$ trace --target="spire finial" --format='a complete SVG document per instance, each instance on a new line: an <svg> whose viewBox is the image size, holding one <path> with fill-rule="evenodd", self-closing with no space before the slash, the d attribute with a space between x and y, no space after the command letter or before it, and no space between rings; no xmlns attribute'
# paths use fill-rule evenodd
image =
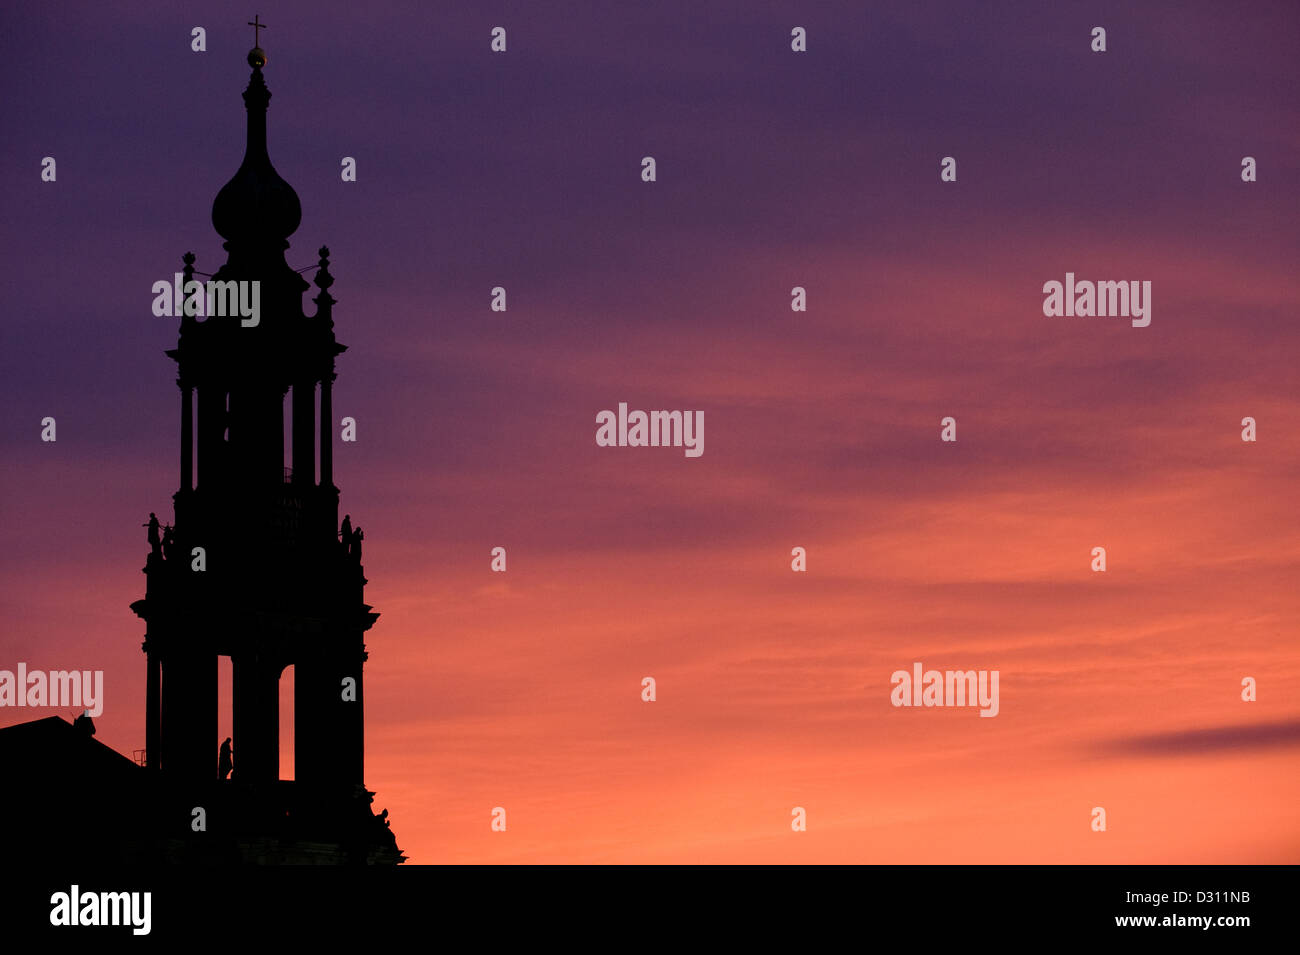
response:
<svg viewBox="0 0 1300 955"><path fill-rule="evenodd" d="M266 53L260 46L260 29L269 27L260 23L260 15L255 15L254 21L250 21L246 24L255 27L255 45L248 55L248 63L255 68L260 68L266 64L268 58Z"/></svg>

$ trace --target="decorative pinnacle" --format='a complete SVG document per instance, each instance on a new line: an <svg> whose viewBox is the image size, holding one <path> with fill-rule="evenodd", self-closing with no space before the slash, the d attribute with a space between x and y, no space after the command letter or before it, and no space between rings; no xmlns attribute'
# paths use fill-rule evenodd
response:
<svg viewBox="0 0 1300 955"><path fill-rule="evenodd" d="M331 330L334 326L332 318L332 306L335 302L328 290L335 280L328 270L329 262L329 248L323 245L319 251L320 259L314 283L320 290L320 294L312 300L318 305L317 315L326 319Z"/></svg>
<svg viewBox="0 0 1300 955"><path fill-rule="evenodd" d="M327 246L322 246L318 253L320 257L318 270L314 282L315 285L323 291L327 290L334 283L334 279L328 270L329 262L329 250Z"/></svg>
<svg viewBox="0 0 1300 955"><path fill-rule="evenodd" d="M183 281L188 285L194 278L195 271L194 266L196 259L195 254L191 251L187 251L183 256L184 267L183 272ZM188 327L193 326L196 322L195 318L184 309L181 310L181 326L183 331Z"/></svg>

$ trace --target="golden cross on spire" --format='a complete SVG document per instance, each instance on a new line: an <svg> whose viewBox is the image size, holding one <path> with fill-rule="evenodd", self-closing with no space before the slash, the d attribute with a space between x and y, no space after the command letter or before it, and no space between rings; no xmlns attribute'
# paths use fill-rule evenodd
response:
<svg viewBox="0 0 1300 955"><path fill-rule="evenodd" d="M255 47L260 48L260 29L264 28L268 28L267 25L260 24L260 15L255 15L255 21L249 21L247 24L255 27Z"/></svg>

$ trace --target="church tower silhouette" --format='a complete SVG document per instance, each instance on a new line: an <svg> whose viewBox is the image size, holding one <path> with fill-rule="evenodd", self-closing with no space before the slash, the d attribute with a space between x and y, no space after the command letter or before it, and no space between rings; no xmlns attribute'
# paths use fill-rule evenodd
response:
<svg viewBox="0 0 1300 955"><path fill-rule="evenodd" d="M262 73L267 54L257 46L247 57L253 71L246 91L247 145L242 165L213 201L212 219L229 257L205 287L185 285L198 313L181 315L179 345L166 353L177 363L180 394L180 486L174 497L175 524L165 528L150 514L145 596L130 606L146 623L146 747L142 766L95 739L93 720L85 713L72 723L56 715L0 728L0 761L13 785L0 786L0 839L14 858L54 860L67 865L157 864L393 864L405 861L384 812L377 816L364 783L363 666L367 658L364 636L378 616L365 602L360 529L338 519L339 493L332 480L334 359L345 350L334 337L328 249L320 249L313 314L304 313L302 296L310 287L283 257L302 216L298 196L271 166L266 143L266 113L270 98ZM287 666L294 666L295 778L283 781L279 764L279 680ZM217 747L218 660L232 660L233 739ZM290 412L290 468L285 468L285 401ZM194 256L187 252L182 279L194 282Z"/></svg>
<svg viewBox="0 0 1300 955"><path fill-rule="evenodd" d="M147 659L145 769L163 793L207 800L205 814L213 832L223 834L227 857L246 862L402 861L385 819L374 816L364 781L364 635L379 616L365 601L360 532L345 519L340 536L332 456L334 358L346 350L334 336L328 248L319 249L313 315L305 314L303 296L310 286L284 259L288 241L302 220L298 195L273 167L267 150L266 113L271 96L262 73L268 57L258 45L247 56L253 72L243 96L247 112L247 146L241 166L212 203L212 223L223 239L228 258L207 283L194 285L194 254L184 256L186 312L181 318L178 347L165 353L177 364L180 399L180 486L174 497L175 524L162 531L151 515L145 597L130 606L147 623L143 649ZM292 781L279 779L279 681L288 666L294 667L294 760ZM218 662L223 656L232 660L233 774L226 746L218 760ZM257 302L252 316L230 305ZM290 411L289 437L284 426L286 403Z"/></svg>

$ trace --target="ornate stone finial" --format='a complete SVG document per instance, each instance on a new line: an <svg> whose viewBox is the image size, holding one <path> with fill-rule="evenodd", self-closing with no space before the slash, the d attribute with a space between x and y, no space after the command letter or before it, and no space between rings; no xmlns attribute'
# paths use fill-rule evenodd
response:
<svg viewBox="0 0 1300 955"><path fill-rule="evenodd" d="M191 251L187 251L183 256L183 278L184 284L193 281L195 272L194 266L196 259L195 254ZM181 312L181 320L182 332L187 326L192 326L196 324L196 320L194 316L189 314L183 306ZM182 288L189 287L187 284Z"/></svg>
<svg viewBox="0 0 1300 955"><path fill-rule="evenodd" d="M325 318L329 322L329 327L333 328L332 313L332 306L335 302L328 290L334 283L334 278L329 271L329 248L323 245L318 252L320 257L314 283L320 290L320 294L312 300L318 305L317 316Z"/></svg>
<svg viewBox="0 0 1300 955"><path fill-rule="evenodd" d="M334 279L328 270L329 262L329 250L327 246L322 246L318 253L320 257L318 265L318 270L314 282L316 286L324 291L328 290L334 282Z"/></svg>

